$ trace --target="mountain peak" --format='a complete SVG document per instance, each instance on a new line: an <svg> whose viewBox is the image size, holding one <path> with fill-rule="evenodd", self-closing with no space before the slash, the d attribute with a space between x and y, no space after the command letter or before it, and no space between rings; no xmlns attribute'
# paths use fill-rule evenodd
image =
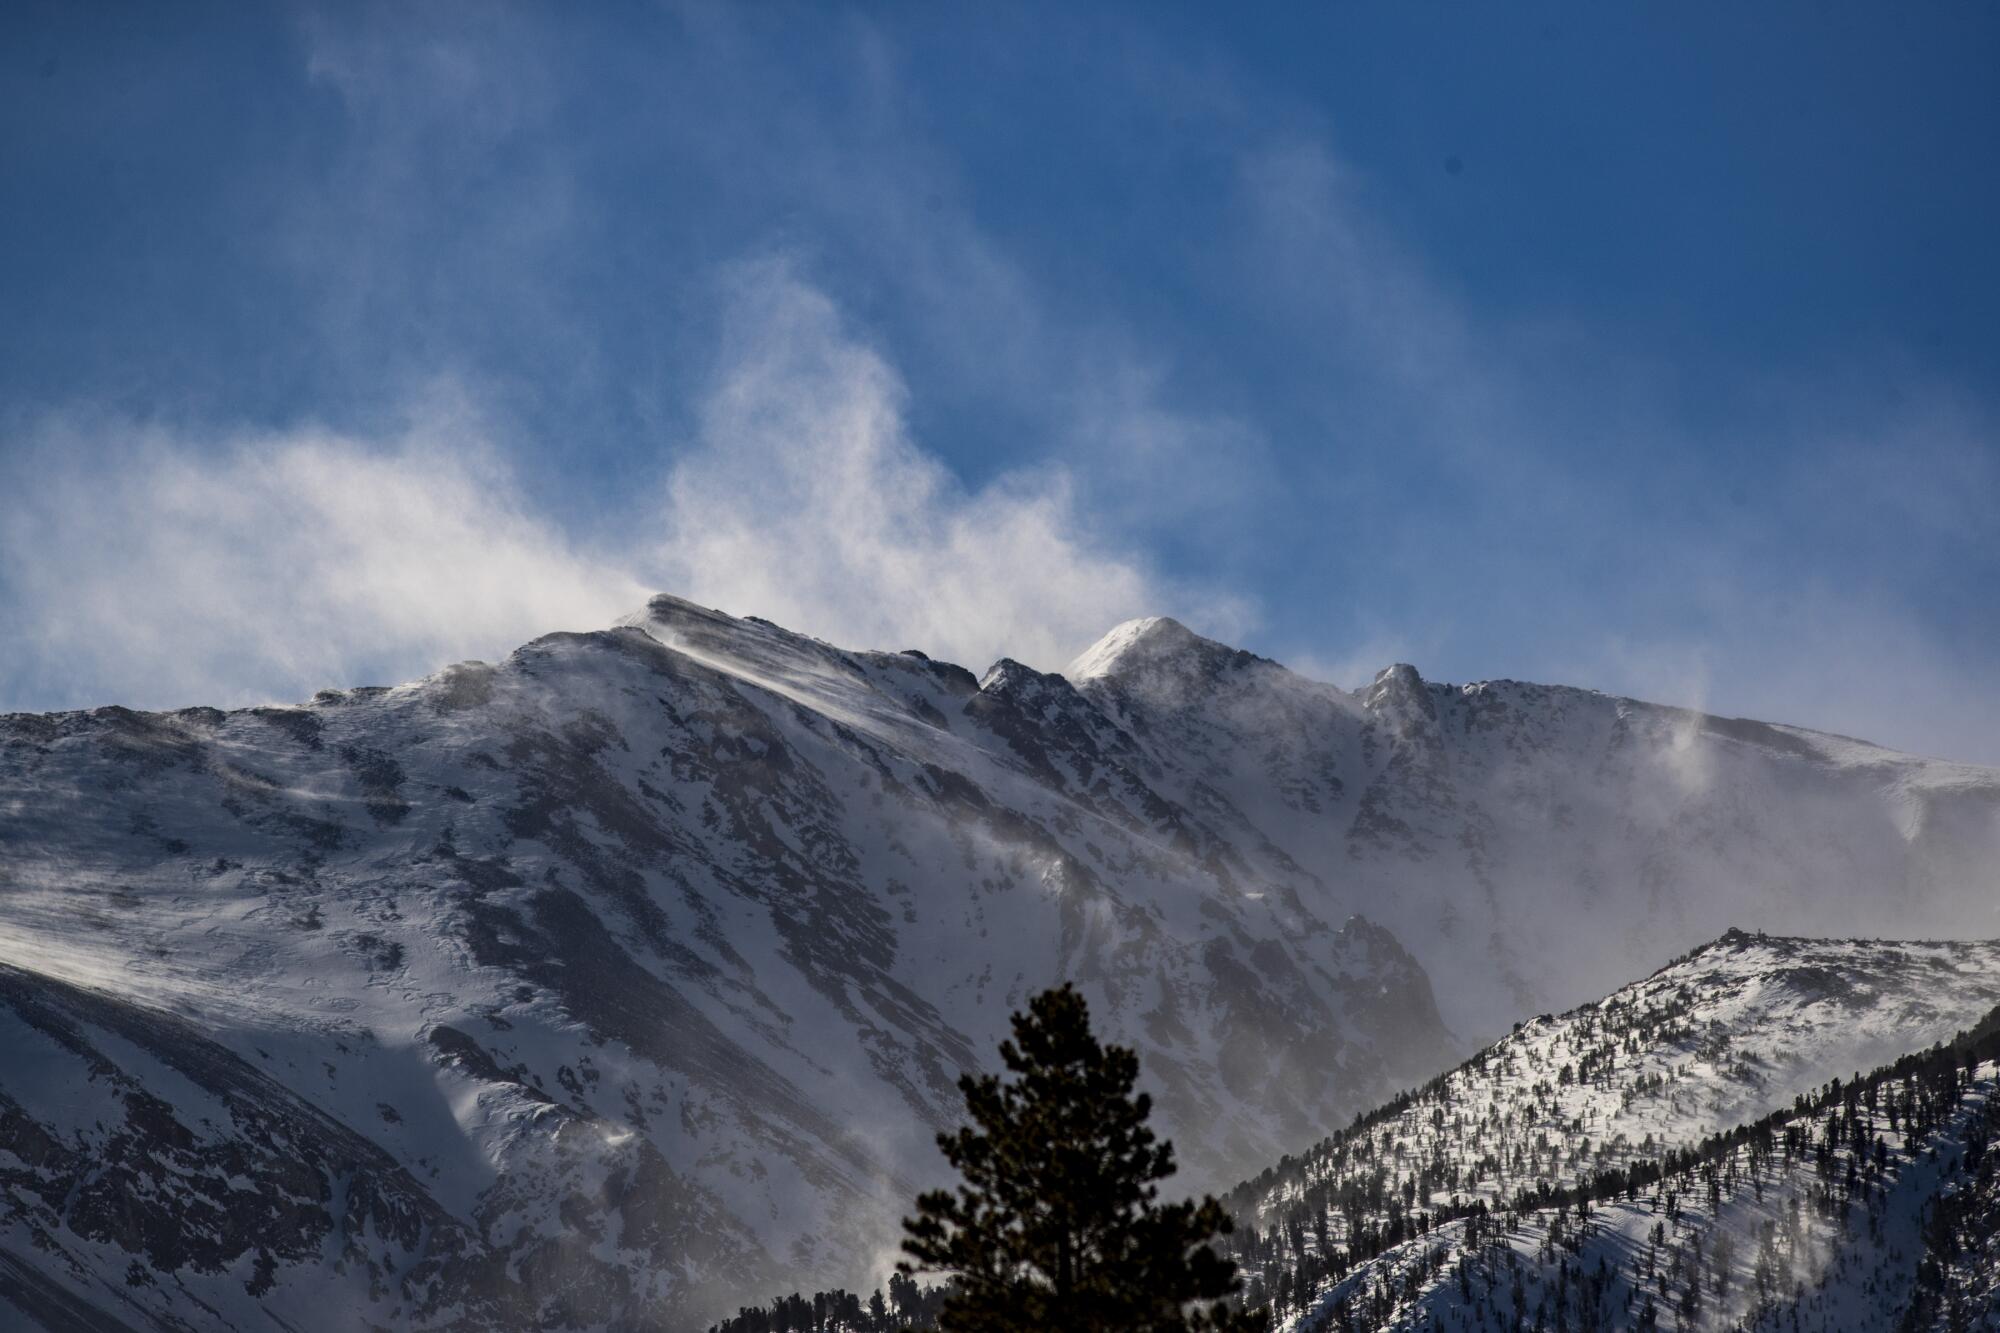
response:
<svg viewBox="0 0 2000 1333"><path fill-rule="evenodd" d="M1405 663L1398 663L1381 670L1363 695L1364 706L1371 712L1406 726L1422 723L1436 723L1437 712L1427 684L1415 667Z"/></svg>
<svg viewBox="0 0 2000 1333"><path fill-rule="evenodd" d="M1212 642L1201 638L1172 617L1153 616L1129 620L1114 627L1070 663L1061 674L1075 683L1117 674L1137 664L1157 662L1164 658L1179 656Z"/></svg>
<svg viewBox="0 0 2000 1333"><path fill-rule="evenodd" d="M1403 689L1412 689L1419 688L1425 683L1418 670L1413 665L1406 663L1395 663L1378 672L1374 683L1379 686Z"/></svg>
<svg viewBox="0 0 2000 1333"><path fill-rule="evenodd" d="M1152 617L1130 620L1114 628L1070 664L1062 674L1079 689L1102 684L1130 697L1142 699L1159 708L1180 709L1210 695L1220 682L1248 668L1262 665L1281 672L1274 662L1199 635L1171 617Z"/></svg>

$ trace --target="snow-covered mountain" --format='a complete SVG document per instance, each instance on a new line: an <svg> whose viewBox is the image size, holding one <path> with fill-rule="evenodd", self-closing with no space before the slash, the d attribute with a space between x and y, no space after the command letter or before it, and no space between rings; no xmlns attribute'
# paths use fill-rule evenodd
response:
<svg viewBox="0 0 2000 1333"><path fill-rule="evenodd" d="M776 1285L871 1272L914 1192L938 1168L931 1135L958 1116L957 1075L990 1057L1011 1010L1042 985L1077 978L1110 1029L1137 1046L1193 1176L1220 1183L1451 1058L1424 974L1387 932L1362 920L1332 919L1156 785L1145 752L1064 680L1003 661L984 680L916 654L855 653L662 598L626 627L536 641L496 668L468 663L407 687L324 693L304 708L8 717L0 726L0 1016L8 1025L0 1093L0 1254L9 1271L35 1272L46 1309L77 1301L135 1323L325 1326L328 1309L394 1325L690 1323Z"/></svg>
<svg viewBox="0 0 2000 1333"><path fill-rule="evenodd" d="M1325 1134L1535 1009L1574 1004L1729 923L1867 933L1993 934L2000 775L1818 735L1543 686L1433 686L1402 666L1353 695L1155 619L1118 627L1060 676L1002 660L982 677L916 653L854 652L663 597L616 629L539 639L497 666L465 663L408 686L325 692L302 708L12 716L0 728L0 1300L51 1324L75 1310L138 1327L376 1322L411 1327L686 1325L775 1291L871 1281L913 1192L939 1169L930 1134L958 1117L955 1076L988 1060L1011 1010L1043 984L1078 979L1107 1034L1137 1047L1191 1188L1218 1188Z"/></svg>
<svg viewBox="0 0 2000 1333"><path fill-rule="evenodd" d="M1911 1052L1893 1063L1802 1091L1789 1106L1723 1132L1563 1183L1558 1170L1502 1207L1460 1206L1419 1219L1358 1264L1316 1262L1312 1240L1303 1244L1305 1288L1286 1272L1276 1326L1287 1333L1427 1333L1481 1329L1798 1330L1804 1333L1908 1333L2000 1327L2000 1294L1993 1265L2000 1161L1992 1151L2000 1118L2000 1007L1947 1042Z"/></svg>
<svg viewBox="0 0 2000 1333"><path fill-rule="evenodd" d="M1322 1327L1336 1307L1386 1325L1390 1307L1372 1293L1406 1284L1411 1257L1444 1253L1411 1241L1468 1212L1531 1205L1512 1225L1554 1226L1552 1210L1532 1206L1538 1198L1657 1165L1715 1135L1797 1106L1800 1095L1875 1069L1974 1027L2000 1004L2000 942L1831 941L1755 936L1733 931L1640 981L1562 1015L1532 1019L1447 1074L1386 1104L1302 1155L1286 1158L1233 1192L1228 1201L1248 1226L1239 1246L1257 1300L1266 1299L1300 1328ZM1454 1234L1466 1243L1466 1223L1453 1221Z"/></svg>

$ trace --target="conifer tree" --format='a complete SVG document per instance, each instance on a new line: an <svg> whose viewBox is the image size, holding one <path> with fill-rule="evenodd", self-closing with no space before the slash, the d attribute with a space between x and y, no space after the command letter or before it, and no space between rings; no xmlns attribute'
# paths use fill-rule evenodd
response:
<svg viewBox="0 0 2000 1333"><path fill-rule="evenodd" d="M937 1141L963 1179L956 1191L930 1191L917 1200L917 1217L906 1219L903 1270L951 1273L959 1287L943 1304L938 1325L944 1333L1195 1333L1261 1333L1266 1317L1230 1309L1228 1299L1242 1289L1235 1265L1209 1243L1232 1229L1229 1217L1213 1198L1161 1205L1156 1184L1175 1171L1172 1147L1147 1128L1151 1098L1134 1090L1139 1064L1132 1049L1101 1045L1090 1031L1086 1002L1072 985L1033 996L1027 1012L1012 1016L1014 1037L999 1047L1009 1077L968 1075L959 1082L972 1123Z"/></svg>

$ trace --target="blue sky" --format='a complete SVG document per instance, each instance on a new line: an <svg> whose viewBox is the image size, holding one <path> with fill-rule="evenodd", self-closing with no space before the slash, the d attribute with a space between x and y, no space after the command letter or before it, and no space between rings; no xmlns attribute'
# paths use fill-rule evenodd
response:
<svg viewBox="0 0 2000 1333"><path fill-rule="evenodd" d="M1990 5L1341 4L1229 6L7 6L0 42L0 708L247 701L496 655L545 628L596 626L657 586L859 645L920 646L982 666L1004 652L1055 668L1117 618L1159 611L1347 685L1400 658L1438 679L1552 679L1843 731L1918 750L2000 763L2000 408L2000 9Z"/></svg>

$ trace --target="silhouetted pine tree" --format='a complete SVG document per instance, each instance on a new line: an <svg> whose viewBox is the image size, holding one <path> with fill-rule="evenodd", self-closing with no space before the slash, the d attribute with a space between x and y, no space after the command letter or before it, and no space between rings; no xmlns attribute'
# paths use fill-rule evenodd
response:
<svg viewBox="0 0 2000 1333"><path fill-rule="evenodd" d="M1146 1128L1151 1098L1134 1092L1139 1062L1131 1049L1101 1045L1090 1031L1086 1002L1072 985L1035 995L999 1051L1010 1077L968 1075L959 1081L973 1124L939 1138L940 1148L965 1179L956 1192L933 1191L917 1199L917 1217L905 1220L905 1271L946 1271L960 1284L939 1313L943 1333L1011 1333L1016 1330L1163 1333L1197 1330L1255 1333L1266 1326L1265 1315L1232 1310L1227 1299L1241 1290L1235 1264L1208 1243L1231 1230L1229 1217L1214 1199L1159 1205L1157 1183L1175 1171L1172 1148Z"/></svg>

